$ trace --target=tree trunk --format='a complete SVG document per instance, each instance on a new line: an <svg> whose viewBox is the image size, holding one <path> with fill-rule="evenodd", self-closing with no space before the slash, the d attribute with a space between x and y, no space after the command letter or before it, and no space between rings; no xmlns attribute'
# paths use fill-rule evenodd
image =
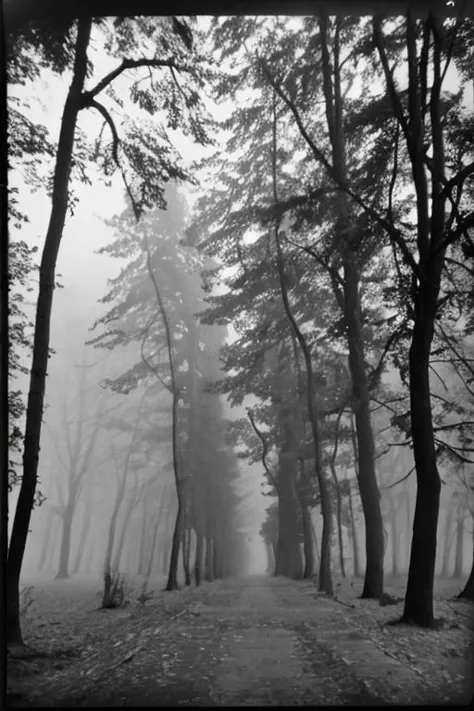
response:
<svg viewBox="0 0 474 711"><path fill-rule="evenodd" d="M164 541L162 548L162 572L165 577L168 573L170 561L170 556L172 537L167 536Z"/></svg>
<svg viewBox="0 0 474 711"><path fill-rule="evenodd" d="M127 531L132 513L141 498L139 494L135 500L131 500L125 511L119 537L115 546L112 565L112 569L118 571L120 567L120 564L123 551L125 535Z"/></svg>
<svg viewBox="0 0 474 711"><path fill-rule="evenodd" d="M182 536L182 556L183 568L185 580L185 586L190 586L192 581L191 578L190 560L191 544L191 532L189 528L184 528Z"/></svg>
<svg viewBox="0 0 474 711"><path fill-rule="evenodd" d="M392 575L398 575L400 570L399 561L399 544L397 520L397 510L393 501L391 497L389 500L390 512L390 522L392 541L391 540L392 560Z"/></svg>
<svg viewBox="0 0 474 711"><path fill-rule="evenodd" d="M367 375L365 367L364 344L362 332L362 324L356 254L348 251L344 266L345 319L347 326L349 353L349 361L352 383L353 411L355 416L357 439L359 486L365 525L366 566L362 598L379 598L383 592L383 569L384 549L383 524L380 503L380 496L375 469L373 433L370 416L370 401Z"/></svg>
<svg viewBox="0 0 474 711"><path fill-rule="evenodd" d="M311 579L314 574L314 560L313 533L310 512L306 504L302 506L302 512L303 543L304 559L305 562L303 576L306 579Z"/></svg>
<svg viewBox="0 0 474 711"><path fill-rule="evenodd" d="M50 554L50 543L52 532L56 519L52 514L48 516L46 525L46 529L42 545L40 556L38 562L37 569L36 567L37 572L41 572L45 564L49 552Z"/></svg>
<svg viewBox="0 0 474 711"><path fill-rule="evenodd" d="M144 576L146 567L145 561L147 560L146 554L147 550L147 546L149 539L147 536L147 533L150 527L147 515L148 512L147 507L147 500L148 499L144 498L143 503L143 513L141 530L140 537L139 551L138 574Z"/></svg>
<svg viewBox="0 0 474 711"><path fill-rule="evenodd" d="M152 541L152 545L145 574L148 579L152 572L153 568L153 564L155 557L158 542L159 534L159 529L162 518L162 514L165 507L166 500L165 495L166 489L166 485L165 485L162 492L160 504L154 529L153 534Z"/></svg>
<svg viewBox="0 0 474 711"><path fill-rule="evenodd" d="M430 57L429 71L432 77L429 106L429 117L425 110L421 78L423 58L416 53L420 27L409 9L406 19L406 43L408 66L408 123L401 118L399 104L395 100L396 91L381 37L380 18L374 18L373 38L380 55L394 114L403 129L407 124L410 128L405 134L416 199L416 259L406 241L402 243L412 271L411 293L413 308L413 325L409 359L411 427L417 482L417 489L408 580L402 621L425 627L432 627L434 623L433 604L433 590L436 559L437 530L441 485L437 466L431 403L430 380L430 354L439 305L438 300L449 231L446 209L447 196L444 183L445 159L442 116L444 112L441 93L444 74L442 53L445 37L439 18L432 14L424 27L422 50ZM431 147L431 171L426 170L424 153L427 142ZM392 230L392 245L396 241Z"/></svg>
<svg viewBox="0 0 474 711"><path fill-rule="evenodd" d="M330 460L330 467L335 488L336 496L336 512L337 522L338 538L339 560L342 577L346 577L344 561L344 547L342 525L342 500L339 482L337 476L334 456ZM337 445L335 451L337 450Z"/></svg>
<svg viewBox="0 0 474 711"><path fill-rule="evenodd" d="M179 589L178 580L178 567L179 553L185 506L183 499L183 494L181 478L179 468L178 414L178 410L179 394L175 379L171 340L169 329L167 325L167 336L169 355L170 368L172 377L173 389L172 428L173 466L178 504L178 508L173 535L169 568L167 584L165 590L170 591ZM165 320L164 309L162 310L164 320Z"/></svg>
<svg viewBox="0 0 474 711"><path fill-rule="evenodd" d="M213 557L213 567L214 579L218 579L222 578L222 573L220 565L219 547L216 541L216 539L214 536L213 541L212 551Z"/></svg>
<svg viewBox="0 0 474 711"><path fill-rule="evenodd" d="M205 580L211 583L214 579L213 560L213 553L212 549L213 545L213 541L209 534L206 538L205 564Z"/></svg>
<svg viewBox="0 0 474 711"><path fill-rule="evenodd" d="M449 577L450 565L451 560L450 556L453 540L453 536L451 535L454 507L454 497L451 496L447 509L445 517L444 534L443 549L442 572L442 577Z"/></svg>
<svg viewBox="0 0 474 711"><path fill-rule="evenodd" d="M158 515L153 531L152 538L152 543L147 565L145 571L145 577L149 578L152 572L155 555L159 533L160 516Z"/></svg>
<svg viewBox="0 0 474 711"><path fill-rule="evenodd" d="M91 501L89 501L84 508L84 512L82 528L77 551L76 559L74 563L73 572L75 574L79 572L85 549L85 545L91 526L93 506Z"/></svg>
<svg viewBox="0 0 474 711"><path fill-rule="evenodd" d="M315 561L319 566L320 562L319 549L318 542L315 529L311 519L311 516L310 518L311 524L311 528L314 545L313 549L315 556Z"/></svg>
<svg viewBox="0 0 474 711"><path fill-rule="evenodd" d="M409 358L410 382L411 426L417 481L417 491L408 579L403 616L403 621L430 628L434 624L433 593L436 552L436 539L441 485L437 467L432 418L429 376L429 361L434 328L433 306L436 311L437 289L434 305L429 298L423 299L423 290L420 286L416 308L418 312L415 321ZM428 301L429 309L422 301Z"/></svg>
<svg viewBox="0 0 474 711"><path fill-rule="evenodd" d="M267 558L267 566L266 573L272 575L274 571L274 566L275 564L273 552L273 547L270 542L266 542L265 545L266 552Z"/></svg>
<svg viewBox="0 0 474 711"><path fill-rule="evenodd" d="M472 521L473 527L473 557L472 561L470 574L465 586L461 592L459 593L458 598L474 601L474 516Z"/></svg>
<svg viewBox="0 0 474 711"><path fill-rule="evenodd" d="M74 510L74 503L68 505L63 512L62 517L63 522L61 542L58 571L55 577L57 579L67 579L70 577L68 572L71 541L71 533Z"/></svg>
<svg viewBox="0 0 474 711"><path fill-rule="evenodd" d="M461 501L458 506L456 525L456 537L455 560L453 575L454 578L461 578L463 575L464 551L464 527L465 511L466 509L464 501Z"/></svg>
<svg viewBox="0 0 474 711"><path fill-rule="evenodd" d="M165 331L171 382L172 400L172 435L173 469L178 503L178 507L173 535L169 570L166 591L171 591L179 588L177 577L182 528L184 523L186 504L184 500L183 482L181 477L180 464L178 422L178 412L180 393L176 379L176 373L171 326L161 296L158 284L154 274L147 238L145 236L145 243L147 258L147 268L155 291L157 303L160 311Z"/></svg>
<svg viewBox="0 0 474 711"><path fill-rule="evenodd" d="M306 579L311 579L313 575L314 571L313 533L310 513L309 508L306 502L306 492L307 488L306 473L304 459L300 457L299 461L300 465L300 484L298 488L299 493L303 539L304 563L303 577Z"/></svg>
<svg viewBox="0 0 474 711"><path fill-rule="evenodd" d="M203 538L201 533L196 532L196 546L194 568L195 583L197 587L201 584L202 574L202 564L203 542Z"/></svg>
<svg viewBox="0 0 474 711"><path fill-rule="evenodd" d="M118 485L112 512L109 525L106 549L104 561L104 569L106 573L111 573L111 561L116 529L117 518L125 493L125 471Z"/></svg>
<svg viewBox="0 0 474 711"><path fill-rule="evenodd" d="M349 367L352 384L352 408L355 416L358 446L359 487L365 521L366 567L362 598L379 598L383 592L383 564L384 552L383 525L380 504L380 495L375 471L373 434L370 415L370 401L368 381L365 364L363 325L359 288L361 271L364 265L360 263L360 256L357 246L360 241L352 209L346 194L342 193L340 199L340 211L341 219L338 249L344 271L342 295L331 270L336 299L344 315L349 353ZM319 21L326 117L332 150L333 168L337 179L344 184L347 180L346 141L344 128L343 99L341 92L340 55L341 18L337 18L333 42L328 39L328 18L324 12ZM331 65L330 50L333 54L333 61Z"/></svg>
<svg viewBox="0 0 474 711"><path fill-rule="evenodd" d="M353 575L356 577L361 577L360 558L358 549L357 530L356 526L353 505L351 484L349 479L348 495L349 507L351 523L351 533L353 552Z"/></svg>
<svg viewBox="0 0 474 711"><path fill-rule="evenodd" d="M404 571L408 571L408 564L410 555L411 543L411 539L410 532L412 527L411 512L410 494L409 490L405 491L406 499L406 525L405 532L406 546L404 562Z"/></svg>
<svg viewBox="0 0 474 711"><path fill-rule="evenodd" d="M42 256L39 274L39 289L36 311L32 363L27 406L23 460L23 473L10 540L7 565L7 600L6 637L8 646L23 646L19 611L19 581L36 489L41 431L50 340L50 328L56 264L68 208L69 184L73 153L75 132L78 114L81 108L81 97L87 70L87 54L92 22L90 18L78 20L73 75L62 117L53 182L51 215Z"/></svg>
<svg viewBox="0 0 474 711"><path fill-rule="evenodd" d="M278 477L278 530L277 553L275 567L276 575L282 575L294 579L300 579L303 575L303 569L299 539L299 533L296 486L297 465L296 444L292 426L288 422L287 413L282 412L282 420L283 440L280 451Z"/></svg>
<svg viewBox="0 0 474 711"><path fill-rule="evenodd" d="M332 595L333 590L332 586L330 553L332 532L332 515L330 497L322 461L319 427L319 414L316 399L311 349L296 321L289 301L285 273L284 256L279 234L280 224L280 218L276 218L274 231L277 254L277 265L283 306L293 333L300 347L304 359L307 378L306 382L308 415L311 427L314 455L315 474L319 485L323 523L319 577L319 591ZM277 122L276 99L274 94L273 111L273 140L272 161L274 204L278 205L277 175L276 171L277 161ZM277 559L276 568L280 565Z"/></svg>
<svg viewBox="0 0 474 711"><path fill-rule="evenodd" d="M179 589L178 578L178 569L179 555L182 533L181 535L182 523L182 510L180 505L178 502L178 508L172 540L167 584L165 590L167 591L171 591Z"/></svg>

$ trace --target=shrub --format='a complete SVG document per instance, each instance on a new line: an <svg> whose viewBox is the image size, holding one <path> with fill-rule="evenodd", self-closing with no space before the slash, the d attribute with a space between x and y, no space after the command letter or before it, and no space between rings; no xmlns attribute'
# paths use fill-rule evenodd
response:
<svg viewBox="0 0 474 711"><path fill-rule="evenodd" d="M129 586L127 585L126 578L117 571L109 570L104 571L104 586L102 596L101 609L110 609L123 608L128 606L130 601Z"/></svg>
<svg viewBox="0 0 474 711"><path fill-rule="evenodd" d="M137 598L137 602L138 602L144 605L148 600L152 599L153 595L153 593L149 592L147 588L148 581L145 581L142 586L140 594Z"/></svg>

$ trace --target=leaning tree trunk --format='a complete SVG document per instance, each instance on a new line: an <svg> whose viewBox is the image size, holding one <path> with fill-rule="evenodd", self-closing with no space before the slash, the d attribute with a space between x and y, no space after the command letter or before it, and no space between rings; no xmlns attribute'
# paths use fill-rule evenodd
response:
<svg viewBox="0 0 474 711"><path fill-rule="evenodd" d="M72 164L75 132L78 114L81 109L81 97L87 70L87 53L92 23L91 18L78 20L73 76L63 112L57 150L52 193L52 208L39 271L39 290L36 311L32 363L26 416L25 437L23 460L23 473L9 546L7 566L7 600L6 637L8 646L23 646L19 609L19 588L20 576L36 488L40 443L50 339L50 328L55 278L55 268L67 213L69 196L69 181Z"/></svg>

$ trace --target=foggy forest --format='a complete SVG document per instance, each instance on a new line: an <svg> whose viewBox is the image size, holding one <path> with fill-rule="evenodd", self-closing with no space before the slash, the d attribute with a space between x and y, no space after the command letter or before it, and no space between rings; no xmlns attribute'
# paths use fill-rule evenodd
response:
<svg viewBox="0 0 474 711"><path fill-rule="evenodd" d="M463 704L473 698L474 494L474 22L469 3L453 0L389 15L331 12L324 3L313 14L157 16L120 2L114 16L64 16L5 21L8 189L8 514L5 637L8 666L5 682L8 707L67 706Z"/></svg>

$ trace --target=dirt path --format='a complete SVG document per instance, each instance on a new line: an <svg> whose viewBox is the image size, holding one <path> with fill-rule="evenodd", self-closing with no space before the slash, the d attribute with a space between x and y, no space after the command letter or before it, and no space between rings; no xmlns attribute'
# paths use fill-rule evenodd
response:
<svg viewBox="0 0 474 711"><path fill-rule="evenodd" d="M167 623L156 628L148 623L128 646L117 625L117 643L122 653L118 660L101 666L99 674L81 672L81 683L44 693L29 705L65 706L268 705L377 705L432 703L439 704L467 703L473 692L466 681L472 668L464 657L449 659L447 677L442 677L442 657L437 658L435 669L428 653L436 642L430 630L419 649L402 633L392 633L400 648L383 644L388 632L370 620L378 608L376 601L361 601L357 610L317 594L314 584L309 582L295 583L283 578L250 577L213 584L204 597L198 598ZM149 621L153 621L153 610L150 606Z"/></svg>

